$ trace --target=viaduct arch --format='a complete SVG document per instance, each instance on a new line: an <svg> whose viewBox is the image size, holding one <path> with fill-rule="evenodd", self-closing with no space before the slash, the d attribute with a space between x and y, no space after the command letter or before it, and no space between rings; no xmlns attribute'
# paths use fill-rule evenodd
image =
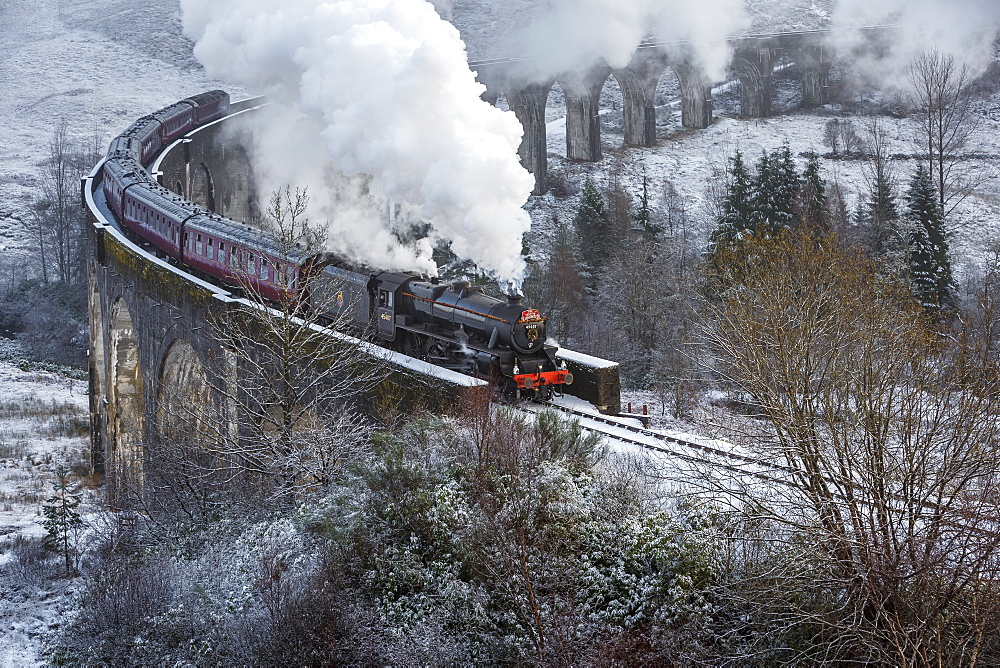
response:
<svg viewBox="0 0 1000 668"><path fill-rule="evenodd" d="M682 126L702 130L712 123L712 80L694 58L684 53L683 45L648 44L640 47L625 68L614 69L605 64L598 64L586 70L568 72L540 80L528 73L533 69L528 63L513 59L469 63L487 89L482 98L494 105L502 95L525 129L519 152L521 162L535 177L534 195L544 194L547 189L547 144L545 110L550 91L557 81L564 94L566 107L566 155L569 160L597 161L602 158L599 100L608 77L613 76L623 92L624 143L631 146L648 147L657 145L655 93L660 77L669 70L675 74L680 85ZM739 81L741 114L753 117L763 117L772 114L771 90L774 67L784 58L795 62L800 78L802 105L813 106L828 103L830 71L834 53L828 42L829 30L730 39L733 52L731 66ZM891 28L876 27L861 30L868 42L883 40Z"/></svg>
<svg viewBox="0 0 1000 668"><path fill-rule="evenodd" d="M224 348L213 328L214 317L251 307L237 295L182 271L126 236L110 216L101 191L101 164L82 183L83 203L88 215L88 232L93 252L89 260L90 354L89 361L92 455L92 470L106 475L111 505L128 507L144 494L163 457L159 444L172 428L190 428L205 407L218 408L222 404L211 388L239 382L232 374L231 353ZM172 145L151 165L151 173L165 185L193 194L197 183L210 184L216 212L238 220L253 216L257 196L249 148L253 136L240 124L240 114L256 109L260 99L232 105L230 117L203 127ZM370 344L360 344L361 353L370 356L373 362L392 371L380 390L392 401L418 400L443 410L468 393L486 392L486 382L426 364ZM232 429L234 424L228 421L217 428Z"/></svg>

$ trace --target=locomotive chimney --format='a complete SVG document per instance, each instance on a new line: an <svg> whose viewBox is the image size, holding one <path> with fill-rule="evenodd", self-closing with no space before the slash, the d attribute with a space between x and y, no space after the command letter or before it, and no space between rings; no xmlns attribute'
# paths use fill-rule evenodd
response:
<svg viewBox="0 0 1000 668"><path fill-rule="evenodd" d="M514 306L520 305L523 297L517 294L510 294L507 298L507 303L510 305L516 305Z"/></svg>

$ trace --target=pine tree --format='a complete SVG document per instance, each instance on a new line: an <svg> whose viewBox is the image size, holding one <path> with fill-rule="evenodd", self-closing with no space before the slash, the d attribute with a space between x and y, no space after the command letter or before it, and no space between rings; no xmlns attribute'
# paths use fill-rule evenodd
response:
<svg viewBox="0 0 1000 668"><path fill-rule="evenodd" d="M74 572L73 559L76 553L72 540L75 534L84 524L77 509L81 502L81 498L70 491L67 471L60 469L56 471L57 480L54 485L53 494L46 502L42 509L45 519L41 522L47 532L44 542L45 547L63 555L67 574Z"/></svg>
<svg viewBox="0 0 1000 668"><path fill-rule="evenodd" d="M587 179L582 190L580 202L573 223L577 238L580 240L584 264L591 275L595 276L606 264L611 255L614 241L611 237L611 226L609 213L604 198L591 180Z"/></svg>
<svg viewBox="0 0 1000 668"><path fill-rule="evenodd" d="M827 204L826 184L820 173L820 164L817 156L813 155L809 158L802 176L802 181L797 202L798 218L804 224L822 231L828 231L829 227Z"/></svg>
<svg viewBox="0 0 1000 668"><path fill-rule="evenodd" d="M550 317L551 335L561 339L569 334L569 326L585 306L584 272L579 259L579 248L571 228L555 219L556 227L549 258L542 276L540 291L541 303Z"/></svg>
<svg viewBox="0 0 1000 668"><path fill-rule="evenodd" d="M522 242L521 253L520 253L526 264L533 262L532 251L529 242L527 233L522 233Z"/></svg>
<svg viewBox="0 0 1000 668"><path fill-rule="evenodd" d="M655 243L663 232L663 226L654 221L650 204L649 191L649 179L644 165L643 169L642 190L638 207L633 216L633 220L636 226L642 233L646 241L651 243Z"/></svg>
<svg viewBox="0 0 1000 668"><path fill-rule="evenodd" d="M759 162L753 184L753 210L754 228L758 232L773 236L782 230L790 227L794 219L794 209L800 186L799 177L788 144L770 154L764 151Z"/></svg>
<svg viewBox="0 0 1000 668"><path fill-rule="evenodd" d="M741 153L738 149L730 162L727 187L722 202L722 213L716 229L711 235L710 243L713 247L726 242L742 238L753 233L753 195L752 178Z"/></svg>
<svg viewBox="0 0 1000 668"><path fill-rule="evenodd" d="M907 204L906 218L909 225L908 235L909 247L909 265L914 294L927 309L938 310L948 300L952 275L941 205L932 177L922 164L918 164L917 170L912 179L906 196Z"/></svg>
<svg viewBox="0 0 1000 668"><path fill-rule="evenodd" d="M867 245L872 253L877 256L884 256L891 250L899 218L892 184L885 180L879 179L873 185L868 199L863 205L860 212L860 221L867 226Z"/></svg>
<svg viewBox="0 0 1000 668"><path fill-rule="evenodd" d="M861 168L869 192L858 208L857 221L863 229L863 243L872 256L895 261L901 250L901 240L898 228L899 218L895 195L896 181L893 164L889 151L889 141L888 134L878 117L871 117L866 124L866 150L868 158Z"/></svg>

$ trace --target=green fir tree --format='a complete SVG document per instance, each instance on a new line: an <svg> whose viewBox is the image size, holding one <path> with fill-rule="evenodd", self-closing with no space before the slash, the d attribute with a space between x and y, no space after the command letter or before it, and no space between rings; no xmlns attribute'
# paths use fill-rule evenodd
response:
<svg viewBox="0 0 1000 668"><path fill-rule="evenodd" d="M57 480L53 488L53 494L41 508L45 519L41 522L47 532L44 541L44 546L48 549L58 552L64 557L67 575L74 572L73 559L76 555L74 536L82 528L84 523L77 509L81 502L81 496L71 493L67 470L60 469L56 471Z"/></svg>
<svg viewBox="0 0 1000 668"><path fill-rule="evenodd" d="M753 184L753 215L755 231L773 236L792 225L794 218L794 210L800 187L800 180L788 144L771 153L764 152L759 160Z"/></svg>
<svg viewBox="0 0 1000 668"><path fill-rule="evenodd" d="M571 227L555 219L555 232L548 260L538 287L540 304L545 308L549 318L550 335L561 339L570 335L570 328L574 321L586 308L585 273L579 259L579 248Z"/></svg>
<svg viewBox="0 0 1000 668"><path fill-rule="evenodd" d="M592 181L587 179L582 190L580 202L573 223L576 234L580 242L584 264L590 275L595 276L607 265L615 246L610 218L605 199Z"/></svg>
<svg viewBox="0 0 1000 668"><path fill-rule="evenodd" d="M919 163L912 179L906 197L907 205L906 218L908 223L909 259L910 275L914 293L926 309L937 311L948 301L951 287L952 273L944 227L944 218L936 188L930 173Z"/></svg>
<svg viewBox="0 0 1000 668"><path fill-rule="evenodd" d="M885 257L898 251L898 237L899 217L891 174L875 173L872 179L868 198L859 205L857 219L864 229L864 244L872 255L879 257Z"/></svg>
<svg viewBox="0 0 1000 668"><path fill-rule="evenodd" d="M654 221L652 211L650 204L649 189L649 181L645 166L643 166L642 189L639 202L638 207L633 215L633 220L636 226L641 232L646 241L650 243L656 243L664 231L663 226Z"/></svg>
<svg viewBox="0 0 1000 668"><path fill-rule="evenodd" d="M752 177L743 159L742 153L738 149L731 159L727 173L727 186L722 199L720 216L717 227L710 236L709 253L712 256L717 248L753 233L753 211L752 204L753 194Z"/></svg>
<svg viewBox="0 0 1000 668"><path fill-rule="evenodd" d="M803 175L798 200L798 208L799 218L803 224L826 232L829 228L829 223L827 211L827 205L826 184L820 173L820 164L817 156L811 155L808 160Z"/></svg>

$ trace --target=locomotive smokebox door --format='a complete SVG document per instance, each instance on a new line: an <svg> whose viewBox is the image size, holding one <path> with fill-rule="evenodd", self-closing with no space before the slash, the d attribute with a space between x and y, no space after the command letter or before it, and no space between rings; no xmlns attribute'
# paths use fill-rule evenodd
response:
<svg viewBox="0 0 1000 668"><path fill-rule="evenodd" d="M392 291L381 288L378 288L376 298L376 307L377 329L380 338L391 341L395 338L394 295Z"/></svg>

